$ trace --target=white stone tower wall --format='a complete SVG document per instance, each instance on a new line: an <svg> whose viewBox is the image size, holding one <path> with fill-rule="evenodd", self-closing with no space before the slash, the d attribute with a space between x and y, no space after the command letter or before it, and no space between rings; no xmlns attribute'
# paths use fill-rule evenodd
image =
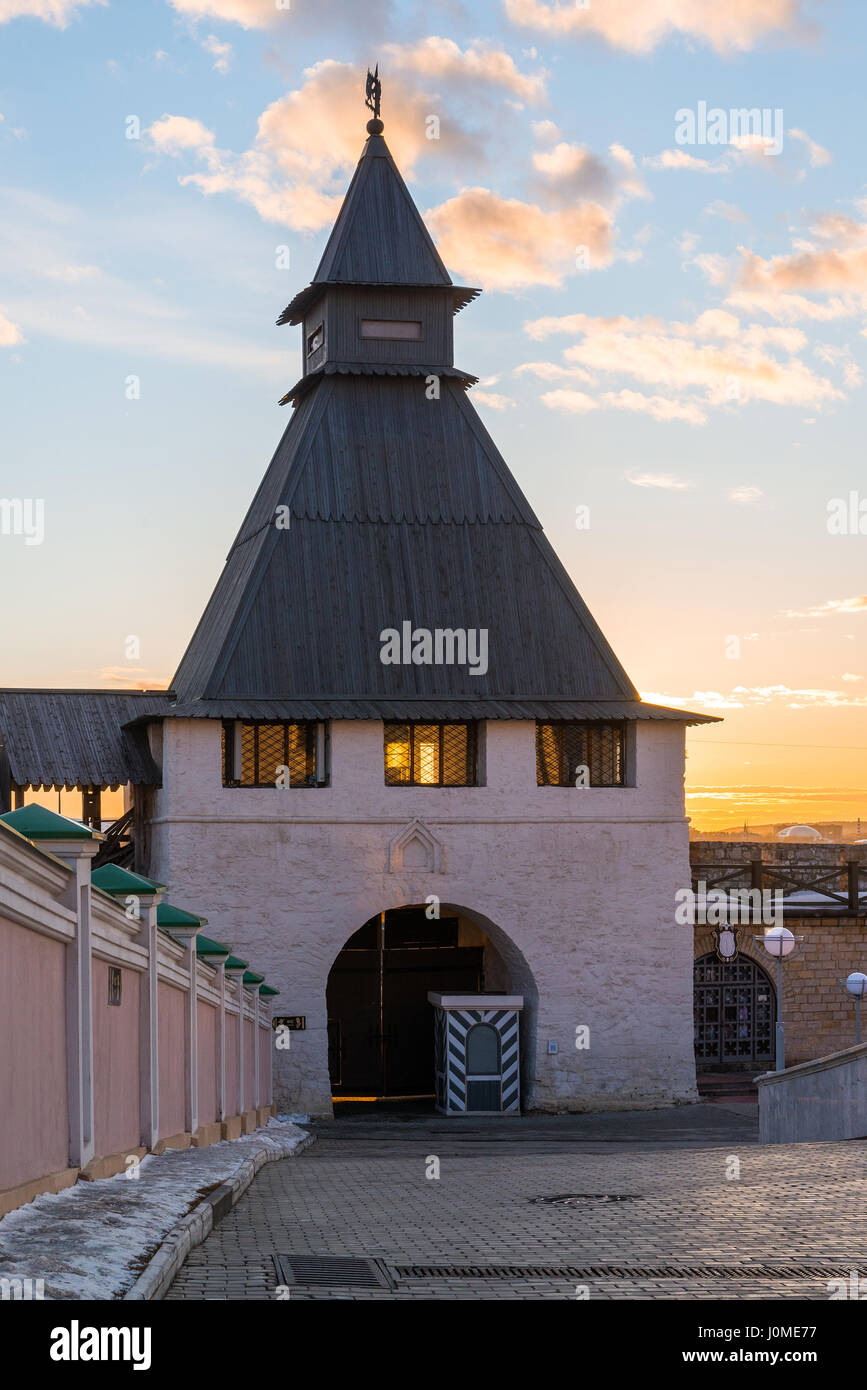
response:
<svg viewBox="0 0 867 1390"><path fill-rule="evenodd" d="M509 967L511 988L524 992L525 1105L546 1110L648 1107L695 1099L692 1023L692 928L675 923L675 893L690 884L687 825L683 810L684 730L678 723L639 721L635 741L636 786L619 789L540 788L536 786L534 724L530 721L488 722L485 737L486 786L475 788L397 788L384 786L382 723L342 720L331 725L331 785L315 789L223 789L219 721L169 719L163 726L163 789L156 795L150 873L170 886L170 901L208 917L207 934L228 942L280 991L276 1012L307 1015L307 1031L293 1035L290 1052L275 1052L275 1091L280 1105L320 1114L332 1111L327 1063L326 981L335 958L349 936L377 912L423 902L431 894L480 923ZM415 818L426 828L405 850L408 867L394 842ZM575 1050L576 1027L589 1026L589 1049Z"/></svg>

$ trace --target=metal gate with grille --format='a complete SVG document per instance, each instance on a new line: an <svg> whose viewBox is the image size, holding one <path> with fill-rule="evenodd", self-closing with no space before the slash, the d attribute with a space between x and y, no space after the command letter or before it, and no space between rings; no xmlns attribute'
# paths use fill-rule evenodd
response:
<svg viewBox="0 0 867 1390"><path fill-rule="evenodd" d="M696 1062L699 1069L730 1066L735 1068L761 1066L774 1058L775 992L769 978L757 964L743 956L733 963L724 962L712 953L697 959L694 966L694 1013Z"/></svg>

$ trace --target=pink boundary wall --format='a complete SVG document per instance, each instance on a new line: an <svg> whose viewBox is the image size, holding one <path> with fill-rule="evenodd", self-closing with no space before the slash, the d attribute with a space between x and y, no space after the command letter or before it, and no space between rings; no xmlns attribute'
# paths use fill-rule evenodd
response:
<svg viewBox="0 0 867 1390"><path fill-rule="evenodd" d="M159 987L159 1132L161 1140L185 1132L184 1040L184 1020L185 998L183 991L160 980Z"/></svg>
<svg viewBox="0 0 867 1390"><path fill-rule="evenodd" d="M121 1003L117 1005L108 1004L109 964L102 960L93 960L94 1115L94 1141L96 1154L106 1155L137 1148L141 1135L139 1084L139 1043L140 975L133 970L121 969Z"/></svg>
<svg viewBox="0 0 867 1390"><path fill-rule="evenodd" d="M141 919L129 920L121 903L88 886L93 841L33 844L0 824L0 1058L0 1120L0 1216L43 1192L56 1191L82 1177L103 1177L123 1170L130 1158L167 1139L182 1144L211 1142L230 1135L240 1114L238 1062L238 1014L220 1008L222 967L196 957L197 1104L191 1112L187 1101L189 956L178 943L157 930L155 914L160 895L143 902ZM259 1094L254 1094L256 1024L244 1020L245 1111L269 1107L270 1008L259 1001ZM157 1058L155 1126L146 1066L155 1043ZM149 1042L150 978L155 970L157 1039ZM120 973L120 1001L109 1002L109 971ZM71 986L91 1008L68 1007ZM236 987L226 982L226 1002L237 1007ZM223 1078L219 1073L221 1021L223 1026ZM86 1060L92 1047L92 1081L88 1084ZM189 1117L198 1127L195 1133L186 1132ZM225 1113L220 1113L223 1084L225 1088ZM79 1063L84 1083L75 1082ZM244 990L247 1008L254 996Z"/></svg>
<svg viewBox="0 0 867 1390"><path fill-rule="evenodd" d="M68 1106L66 1086L65 985L65 945L4 919L0 919L0 950L4 964L0 973L0 1022L6 1042L0 1074L0 1115L3 1127L3 1141L0 1147L0 1191L37 1177L63 1170L68 1166Z"/></svg>
<svg viewBox="0 0 867 1390"><path fill-rule="evenodd" d="M219 1121L219 1107L217 1065L217 1009L208 1002L199 998L197 1005L197 1029L198 1119L201 1126Z"/></svg>
<svg viewBox="0 0 867 1390"><path fill-rule="evenodd" d="M238 1114L240 1109L238 1054L238 1018L236 1014L227 1013L226 1020L226 1047L227 1051L226 1066L226 1101L228 1113L232 1115Z"/></svg>

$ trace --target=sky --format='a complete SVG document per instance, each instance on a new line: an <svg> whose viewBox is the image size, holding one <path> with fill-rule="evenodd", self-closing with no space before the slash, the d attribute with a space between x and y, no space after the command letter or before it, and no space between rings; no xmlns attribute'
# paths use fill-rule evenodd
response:
<svg viewBox="0 0 867 1390"><path fill-rule="evenodd" d="M471 398L597 620L644 698L724 716L688 733L687 810L698 828L867 817L867 406L867 192L863 171L867 7L853 0L591 0L587 5L550 0L367 0L0 0L0 685L18 687L151 687L169 682L289 416L276 402L301 374L300 329L274 327L279 312L313 274L365 139L364 71L379 61L386 137L454 279L486 291L456 322L456 364L481 378Z"/></svg>

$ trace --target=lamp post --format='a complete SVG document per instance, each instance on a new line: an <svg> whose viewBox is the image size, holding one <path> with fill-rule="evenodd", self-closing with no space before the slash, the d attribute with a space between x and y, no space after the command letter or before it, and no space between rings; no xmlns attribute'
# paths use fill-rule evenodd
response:
<svg viewBox="0 0 867 1390"><path fill-rule="evenodd" d="M867 974L860 972L853 972L844 980L839 980L840 985L847 993L855 998L856 1016L856 1045L861 1044L861 1002L867 991Z"/></svg>
<svg viewBox="0 0 867 1390"><path fill-rule="evenodd" d="M783 959L789 957L803 938L797 938L785 927L777 926L771 928L761 937L755 936L754 940L759 947L777 963L776 978L777 1012L775 1031L775 1071L785 1070L785 1050L784 1027L782 1011L783 977Z"/></svg>

